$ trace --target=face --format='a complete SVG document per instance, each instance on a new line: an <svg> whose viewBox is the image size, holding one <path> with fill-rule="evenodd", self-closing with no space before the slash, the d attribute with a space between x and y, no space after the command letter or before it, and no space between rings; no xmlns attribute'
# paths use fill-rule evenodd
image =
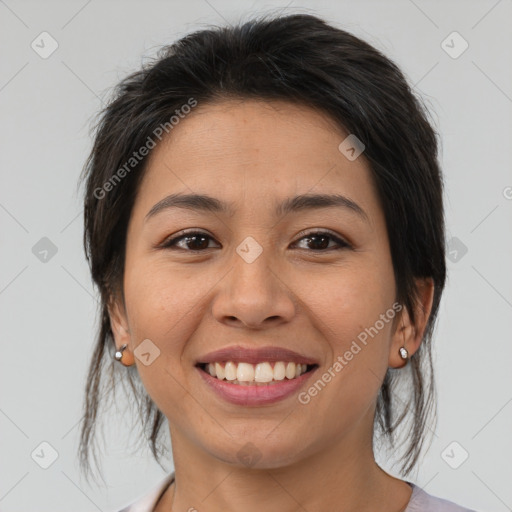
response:
<svg viewBox="0 0 512 512"><path fill-rule="evenodd" d="M283 102L229 101L201 106L174 127L169 137L153 150L129 221L124 278L125 304L112 308L111 320L117 346L128 342L130 352L150 354L134 360L145 388L168 420L172 434L185 440L204 456L241 465L239 451L249 440L258 451L257 467L275 467L312 455L349 439L356 444L369 442L376 398L388 366L403 366L397 350L406 342L410 355L417 349L417 339L395 327L395 282L385 222L364 154L351 161L337 148L347 136L333 121L315 110ZM247 348L276 347L292 350L316 363L315 369L301 377L301 385L285 398L265 403L236 404L211 389L196 364L211 351L236 346ZM227 205L227 211L169 206L147 216L155 205L171 194L205 194ZM304 195L333 194L346 198L345 203L275 210L285 200Z"/></svg>

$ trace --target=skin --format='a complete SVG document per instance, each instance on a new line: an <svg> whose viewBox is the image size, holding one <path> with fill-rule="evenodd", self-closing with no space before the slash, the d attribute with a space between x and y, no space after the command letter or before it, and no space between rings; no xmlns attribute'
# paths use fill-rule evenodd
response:
<svg viewBox="0 0 512 512"><path fill-rule="evenodd" d="M399 357L398 349L404 345L411 355L419 348L432 303L432 279L417 279L420 295L415 326L406 312L388 324L306 405L299 404L296 396L266 406L246 407L230 404L208 389L194 366L199 355L238 343L248 346L278 345L318 359L318 376L328 369L366 327L372 326L395 302L396 289L385 221L364 155L351 162L337 148L347 135L328 116L307 107L279 101L265 102L250 99L200 105L174 128L169 137L153 150L129 221L124 280L125 303L115 301L109 311L117 348L127 342L127 358L142 340L151 339L161 353L148 367L134 357L143 385L169 422L176 478L158 503L156 511L210 511L227 510L292 512L330 510L399 512L408 506L412 487L382 470L375 462L372 446L373 421L378 392L388 367L399 368L407 364ZM274 217L273 203L303 193L340 193L350 198L366 211L368 223L347 209L333 207ZM153 205L170 193L204 193L234 204L234 215L169 208L144 223L144 217ZM194 255L190 250L204 247L199 240L192 244L180 243L182 250L154 249L158 244L190 227L209 234L208 248ZM327 251L318 239L311 244L300 232L307 229L309 233L328 229L353 247ZM249 264L234 250L249 235L263 247L262 255ZM236 453L250 441L259 452L260 458L251 468L239 461ZM328 238L329 247L337 247L334 240Z"/></svg>

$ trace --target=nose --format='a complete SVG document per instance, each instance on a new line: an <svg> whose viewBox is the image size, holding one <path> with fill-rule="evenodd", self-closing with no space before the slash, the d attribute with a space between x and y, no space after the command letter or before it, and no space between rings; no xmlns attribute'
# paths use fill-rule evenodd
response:
<svg viewBox="0 0 512 512"><path fill-rule="evenodd" d="M265 249L255 260L245 259L235 252L232 269L219 283L219 290L214 296L212 311L213 315L219 322L233 326L261 329L271 325L276 326L282 323L290 322L296 312L296 300L294 302L293 283L285 282L286 278L279 270L279 266L275 262L273 263L270 249Z"/></svg>

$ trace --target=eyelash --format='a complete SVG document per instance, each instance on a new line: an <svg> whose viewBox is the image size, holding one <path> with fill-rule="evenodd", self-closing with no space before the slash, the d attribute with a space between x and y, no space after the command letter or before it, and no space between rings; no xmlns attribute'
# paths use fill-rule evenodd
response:
<svg viewBox="0 0 512 512"><path fill-rule="evenodd" d="M159 247L163 249L177 250L181 250L185 252L196 253L204 252L211 248L208 248L200 250L193 250L178 248L175 247L178 241L188 238L192 238L197 235L206 237L212 240L214 238L206 233L192 230L192 231L185 232L178 236L168 239L162 243ZM301 240L318 236L327 236L338 244L338 247L333 247L325 249L313 249L309 251L320 253L321 252L329 252L335 250L352 249L351 245L346 241L327 231L315 231L304 234L300 232L303 236L296 241L295 244Z"/></svg>

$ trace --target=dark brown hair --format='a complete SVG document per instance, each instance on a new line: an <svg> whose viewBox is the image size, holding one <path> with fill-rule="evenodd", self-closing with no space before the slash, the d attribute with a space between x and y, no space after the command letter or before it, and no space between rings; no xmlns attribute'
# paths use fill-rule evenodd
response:
<svg viewBox="0 0 512 512"><path fill-rule="evenodd" d="M416 97L399 68L379 51L364 41L309 14L295 14L286 16L265 15L234 26L209 28L192 33L159 51L157 58L121 81L95 127L94 144L81 176L86 186L84 200L84 248L93 279L101 295L99 329L88 372L79 450L81 470L90 471L89 452L94 453L94 436L100 407L115 389L117 381L124 379L136 403L145 437L156 460L160 462L158 439L164 417L144 390L135 367L125 368L112 359L115 348L107 306L115 296L124 300L122 285L127 227L139 184L144 174L147 158L142 158L105 193L105 184L112 181L130 158L178 110L192 98L200 104L232 98L247 99L284 100L321 110L347 132L356 135L365 145L364 157L369 165L386 221L397 290L397 301L405 305L414 324L414 306L418 300L415 277L431 277L435 286L433 305L420 348L403 370L388 369L379 393L374 424L393 447L397 445L400 424L407 423L400 446L401 473L406 476L417 462L431 419L435 417L435 390L432 368L431 341L446 276L442 177L437 158L437 134L427 118L428 112L421 99ZM405 394L402 399L397 391L403 382Z"/></svg>

